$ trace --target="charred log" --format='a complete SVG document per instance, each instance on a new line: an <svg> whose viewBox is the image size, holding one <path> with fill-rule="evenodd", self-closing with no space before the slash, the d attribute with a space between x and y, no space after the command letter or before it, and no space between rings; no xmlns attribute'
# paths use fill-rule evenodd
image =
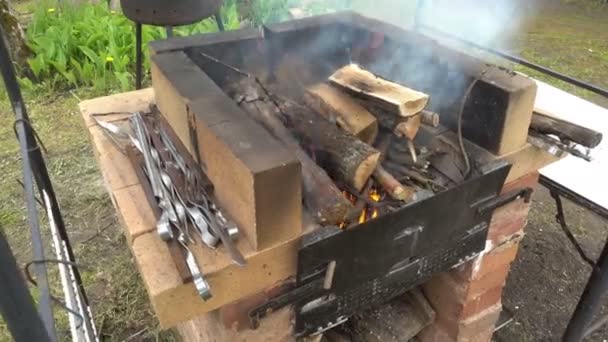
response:
<svg viewBox="0 0 608 342"><path fill-rule="evenodd" d="M300 162L302 167L302 176L304 205L320 224L338 224L343 222L351 205L324 170L315 163L302 148L283 123L279 110L274 103L260 95L258 87L254 80L246 79L241 82L233 84L231 91L234 96L248 94L243 98L237 99L241 107L247 111L257 122L261 124L276 138L293 151Z"/></svg>

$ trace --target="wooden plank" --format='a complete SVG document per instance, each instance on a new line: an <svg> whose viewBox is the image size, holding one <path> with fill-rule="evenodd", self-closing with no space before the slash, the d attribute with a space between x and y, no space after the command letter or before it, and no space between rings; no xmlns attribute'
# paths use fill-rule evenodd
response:
<svg viewBox="0 0 608 342"><path fill-rule="evenodd" d="M139 184L139 180L136 175L129 161L115 146L105 133L101 127L97 126L89 126L89 131L94 153L100 165L110 165L113 167L101 167L100 170L103 176L105 185L108 191L115 191L132 185Z"/></svg>
<svg viewBox="0 0 608 342"><path fill-rule="evenodd" d="M205 168L216 189L216 195L220 203L240 227L254 249L262 250L301 234L301 172L299 163L294 155L244 112L183 52L161 53L153 57L153 82L157 95L158 108L181 141Z"/></svg>
<svg viewBox="0 0 608 342"><path fill-rule="evenodd" d="M202 301L191 282L184 283L172 260L168 245L161 240L154 231L135 238L131 248L156 315L163 328L169 328L198 316L215 310L227 304L262 291L287 278L296 275L296 252L299 241L299 237L261 252L254 252L245 241L239 241L237 245L247 261L247 266L241 267L233 263L221 246L216 250L192 247L192 251L210 286L213 297L207 301Z"/></svg>
<svg viewBox="0 0 608 342"><path fill-rule="evenodd" d="M96 114L115 113L104 115L99 118L107 121L122 120L131 113L139 111L147 112L150 105L155 103L154 96L154 90L150 88L140 90L107 96L97 98L83 101L79 104L79 108L83 117L87 127L95 126L96 124L91 115Z"/></svg>
<svg viewBox="0 0 608 342"><path fill-rule="evenodd" d="M214 250L204 247L200 242L192 247L193 252L211 287L213 298L204 302L197 294L193 284L182 275L175 263L169 246L159 238L155 231L154 211L149 206L142 185L138 183L136 174L130 163L107 138L97 126L89 126L93 147L109 193L116 207L136 263L154 310L162 327L168 328L187 321L247 296L263 291L287 278L295 276L296 270L296 255L300 237L296 235L260 252L255 251L245 239L238 240L237 246L242 252L247 261L247 267L239 267L233 262L222 246ZM123 110L121 106L111 107L113 103L118 103L130 96L134 97L128 103L140 103L146 96L146 92L135 92L89 100L82 114L85 121L91 112L99 112L106 109L105 104L117 111ZM132 185L122 185L110 179L119 177L134 180ZM272 174L266 181L265 187L273 179ZM298 219L301 225L302 217Z"/></svg>
<svg viewBox="0 0 608 342"><path fill-rule="evenodd" d="M499 158L503 159L512 164L512 167L506 179L505 184L517 179L532 172L535 172L540 169L561 159L556 157L537 147L527 143L521 148Z"/></svg>
<svg viewBox="0 0 608 342"><path fill-rule="evenodd" d="M233 218L255 249L262 250L301 234L301 169L299 163L292 154L283 147L260 126L249 120L229 122L208 126L204 118L208 114L212 113L212 109L192 106L192 110L196 113L196 130L198 137L198 145L205 147L200 149L200 159L206 166L208 175L215 187L218 200ZM241 110L234 104L236 110Z"/></svg>
<svg viewBox="0 0 608 342"><path fill-rule="evenodd" d="M159 54L151 57L151 69L152 81L156 96L157 106L190 154L196 154L192 143L191 128L188 112L189 104L198 98L219 96L223 93L211 80L202 83L201 79L208 80L205 74L183 51ZM201 83L206 87L201 87Z"/></svg>

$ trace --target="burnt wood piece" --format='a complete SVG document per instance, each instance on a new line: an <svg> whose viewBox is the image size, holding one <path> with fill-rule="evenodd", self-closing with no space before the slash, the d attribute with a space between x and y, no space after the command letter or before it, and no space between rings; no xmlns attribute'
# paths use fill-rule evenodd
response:
<svg viewBox="0 0 608 342"><path fill-rule="evenodd" d="M381 185L384 189L393 199L407 202L413 200L415 195L415 190L407 186L403 185L398 181L385 169L379 164L373 174L374 179Z"/></svg>
<svg viewBox="0 0 608 342"><path fill-rule="evenodd" d="M334 124L330 122L309 108L287 99L281 99L278 103L287 125L303 144L312 148L318 163L336 180L350 186L356 190L360 191L376 168L380 156L380 152L340 129Z"/></svg>
<svg viewBox="0 0 608 342"><path fill-rule="evenodd" d="M410 141L414 139L420 127L421 123L422 115L418 114L407 117L402 117L389 112L383 108L375 107L369 107L370 112L377 118L379 125L392 132L399 137L407 137Z"/></svg>
<svg viewBox="0 0 608 342"><path fill-rule="evenodd" d="M233 83L229 92L239 96L246 94L246 99L240 101L240 106L248 112L255 120L261 124L277 139L293 152L302 165L302 183L304 203L310 214L314 216L316 221L321 224L338 224L343 222L351 205L324 170L316 164L300 146L298 142L284 125L279 112L275 104L258 95L263 92L253 79L247 78L240 82Z"/></svg>
<svg viewBox="0 0 608 342"><path fill-rule="evenodd" d="M436 113L428 110L423 110L421 113L421 123L432 127L438 127L440 122L440 119L439 114Z"/></svg>
<svg viewBox="0 0 608 342"><path fill-rule="evenodd" d="M555 117L535 112L533 115L530 128L542 134L550 134L555 135L561 139L569 140L586 147L593 148L599 145L603 137L602 133L595 131Z"/></svg>
<svg viewBox="0 0 608 342"><path fill-rule="evenodd" d="M329 77L330 82L348 91L354 95L399 116L406 117L417 114L425 108L429 100L429 96L423 93L381 78L362 68L355 64L350 64L338 70Z"/></svg>
<svg viewBox="0 0 608 342"><path fill-rule="evenodd" d="M305 103L310 107L330 121L334 121L344 130L357 137L364 142L370 144L374 142L378 132L378 126L377 119L369 111L359 104L352 98L336 88L326 84L318 84L308 89L304 96Z"/></svg>

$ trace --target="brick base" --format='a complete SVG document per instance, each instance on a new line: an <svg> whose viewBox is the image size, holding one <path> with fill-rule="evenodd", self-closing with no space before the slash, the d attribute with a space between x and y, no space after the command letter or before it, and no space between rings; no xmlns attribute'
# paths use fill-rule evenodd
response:
<svg viewBox="0 0 608 342"><path fill-rule="evenodd" d="M491 340L495 324L502 309L501 301L502 291L507 278L511 263L516 258L519 243L523 237L523 230L527 222L529 204L520 199L497 209L493 214L489 228L486 249L479 257L450 271L437 275L423 286L423 291L436 312L436 321L420 333L418 337L422 342L485 342ZM538 181L538 173L532 173L505 185L501 193L505 193L525 187L534 187Z"/></svg>

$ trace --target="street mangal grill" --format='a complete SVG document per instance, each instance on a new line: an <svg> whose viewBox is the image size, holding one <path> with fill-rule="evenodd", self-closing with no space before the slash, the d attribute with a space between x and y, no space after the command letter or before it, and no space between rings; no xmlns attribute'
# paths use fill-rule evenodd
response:
<svg viewBox="0 0 608 342"><path fill-rule="evenodd" d="M526 139L530 118L519 118L527 128L518 136L504 138L504 127L513 120L510 98L491 82L496 78L513 88L533 87L526 77L461 55L427 38L354 13L346 12L270 25L260 29L246 29L152 43L153 79L160 116L171 127L180 151L192 155L191 162L200 163L213 183L215 194L227 213L240 225L247 240L258 251L270 249L280 240L300 237L294 280L281 293L250 309L249 316L252 328L269 313L288 305L295 305L295 332L298 337L321 332L341 323L362 310L380 305L426 281L432 276L469 260L484 251L490 219L495 208L522 197L529 198L530 188L520 189L500 195L510 164L494 156L505 153L502 141L510 139ZM416 191L416 197L410 202L394 202L377 183L366 189L375 194L373 202L365 205L359 219L341 224L313 224L303 228L285 227L293 233L283 233L277 228L263 234L258 222L272 220L262 216L268 212L288 216L289 194L267 202L261 193L281 194L281 190L270 191L267 187L293 189L282 184L292 171L274 173L257 188L258 178L254 178L253 229L247 228L246 199L239 206L230 202L243 200L234 191L239 185L238 169L242 163L233 163L234 177L224 168L222 173L213 170L213 163L223 163L214 145L216 141L237 139L239 135L269 134L243 113L243 105L252 100L246 88L234 88L240 82L250 82L265 92L298 99L306 87L323 82L339 69L353 62L381 77L430 94L429 108L441 116L441 125L423 125L414 139L414 160L428 152L442 151L428 158L423 173L435 186L424 186L409 177L403 177ZM268 168L275 170L294 164L288 153L282 160L281 145L262 136L261 148L276 149L276 156L242 156L256 140L236 143L234 150L220 153L232 153L255 174L269 160L277 164ZM389 136L387 150L411 151L407 141L381 128L381 135ZM322 160L313 143L302 144L313 159ZM357 191L344 184L337 184L348 197ZM249 129L230 129L230 124L246 122ZM471 170L464 173L463 150ZM183 264L183 258L174 253L176 265ZM385 161L390 167L390 152ZM297 207L303 199L298 194ZM399 169L388 169L397 175ZM302 217L296 208L294 216ZM459 149L462 136L464 147Z"/></svg>

